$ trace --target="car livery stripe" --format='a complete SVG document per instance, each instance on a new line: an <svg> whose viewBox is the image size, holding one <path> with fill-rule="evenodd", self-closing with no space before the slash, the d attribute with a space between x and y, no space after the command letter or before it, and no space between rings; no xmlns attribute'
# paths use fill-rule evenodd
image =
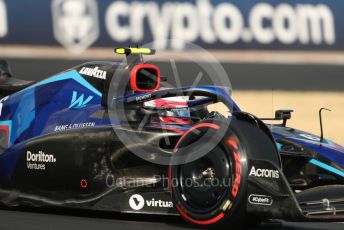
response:
<svg viewBox="0 0 344 230"><path fill-rule="evenodd" d="M308 162L317 166L333 173L342 177L344 177L344 172L338 169L326 164L315 159L312 159Z"/></svg>
<svg viewBox="0 0 344 230"><path fill-rule="evenodd" d="M84 86L88 89L94 93L99 96L102 96L101 92L100 92L95 88L88 82L75 70L70 70L51 77L41 81L26 88L18 92L22 92L26 90L31 89L44 85L55 82L65 80L72 79Z"/></svg>

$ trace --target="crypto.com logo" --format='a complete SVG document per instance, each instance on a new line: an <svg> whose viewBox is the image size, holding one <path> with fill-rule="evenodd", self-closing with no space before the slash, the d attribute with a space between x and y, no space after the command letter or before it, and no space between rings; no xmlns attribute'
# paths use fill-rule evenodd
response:
<svg viewBox="0 0 344 230"><path fill-rule="evenodd" d="M54 35L57 41L59 42L71 52L75 54L80 54L89 47L96 41L99 36L99 28L98 11L97 2L94 0L53 0L52 3L53 27L54 31Z"/></svg>

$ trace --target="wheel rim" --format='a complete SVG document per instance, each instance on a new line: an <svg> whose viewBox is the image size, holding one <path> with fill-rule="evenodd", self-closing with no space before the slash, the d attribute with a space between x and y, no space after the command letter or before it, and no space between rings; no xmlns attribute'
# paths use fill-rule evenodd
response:
<svg viewBox="0 0 344 230"><path fill-rule="evenodd" d="M217 146L210 152L201 158L193 162L180 166L179 168L177 177L179 181L178 186L180 193L182 205L187 209L195 213L208 213L218 208L223 201L228 195L230 190L233 172L232 160L221 147Z"/></svg>

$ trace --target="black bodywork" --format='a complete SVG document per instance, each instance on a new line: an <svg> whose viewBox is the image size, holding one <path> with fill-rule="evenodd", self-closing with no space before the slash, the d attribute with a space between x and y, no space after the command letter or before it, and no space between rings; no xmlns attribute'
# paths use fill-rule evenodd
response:
<svg viewBox="0 0 344 230"><path fill-rule="evenodd" d="M246 213L265 219L278 218L295 221L339 221L344 219L344 188L342 179L327 173L324 180L311 179L320 173L315 173L308 177L301 177L296 174L306 166L309 159L318 156L314 151L304 151L302 146L292 145L302 151L296 152L277 148L274 129L270 129L262 120L250 114L240 111L232 100L220 88L204 87L159 90L149 93L149 97L141 99L129 88L124 84L125 97L121 99L121 109L124 109L126 123L119 125L106 124L65 130L37 136L16 144L2 154L0 167L10 167L6 162L15 161L13 172L0 180L0 197L3 204L10 206L24 205L43 206L57 206L86 209L126 212L160 214L178 215L175 204L170 195L169 182L169 166L142 159L133 153L136 149L154 149L152 159L155 153L173 157L173 150L179 139L193 125L168 124L170 125L152 125L146 124L140 128L143 117L149 114L153 116L159 114L156 110L147 110L142 106L145 101L176 96L202 97L206 99L197 103L190 107L192 117L199 117L193 123L211 119L210 113L203 109L205 105L222 101L231 111L232 119L250 125L259 131L259 135L265 135L272 145L269 152L256 152L247 156L244 163L246 172L244 193ZM93 62L80 65L72 69L80 73L83 68L98 69L106 73L106 79L80 74L84 79L102 94L99 104L95 109L85 112L87 119L111 120L109 112L112 108L109 99L109 90L113 77L118 70L122 71L121 76L130 77L125 69L131 68L131 64L104 62ZM33 83L19 83L10 76L0 78L0 87L3 97L28 87ZM118 134L139 137L133 146L124 145ZM132 198L138 205L137 194L144 199L144 206L136 210L130 203ZM269 170L269 176L258 176L254 172L258 169ZM28 158L43 157L42 162L30 163ZM325 184L333 184L324 193L324 187L316 187ZM280 139L280 144L288 144L288 140ZM44 166L44 170L31 170L30 166L37 169ZM303 190L299 194L295 190Z"/></svg>

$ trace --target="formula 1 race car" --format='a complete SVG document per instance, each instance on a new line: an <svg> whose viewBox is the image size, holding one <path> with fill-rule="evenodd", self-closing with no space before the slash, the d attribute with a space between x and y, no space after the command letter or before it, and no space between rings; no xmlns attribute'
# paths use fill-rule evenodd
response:
<svg viewBox="0 0 344 230"><path fill-rule="evenodd" d="M344 221L344 148L324 138L295 129L286 127L287 120L291 118L291 110L278 110L274 118L260 119L251 114L243 112L230 97L226 86L203 86L176 88L162 88L161 83L166 80L160 73L160 69L155 65L143 62L142 54L154 54L154 50L145 48L116 48L116 53L126 55L126 62L89 62L72 68L39 82L29 82L12 77L6 62L0 62L0 203L6 206L56 206L68 208L162 215L179 215L187 221L200 227L209 228L226 225L241 226L249 222L258 222L271 219L281 219L295 221ZM282 124L265 124L269 120L281 120ZM219 109L220 105L225 107L224 111Z"/></svg>

